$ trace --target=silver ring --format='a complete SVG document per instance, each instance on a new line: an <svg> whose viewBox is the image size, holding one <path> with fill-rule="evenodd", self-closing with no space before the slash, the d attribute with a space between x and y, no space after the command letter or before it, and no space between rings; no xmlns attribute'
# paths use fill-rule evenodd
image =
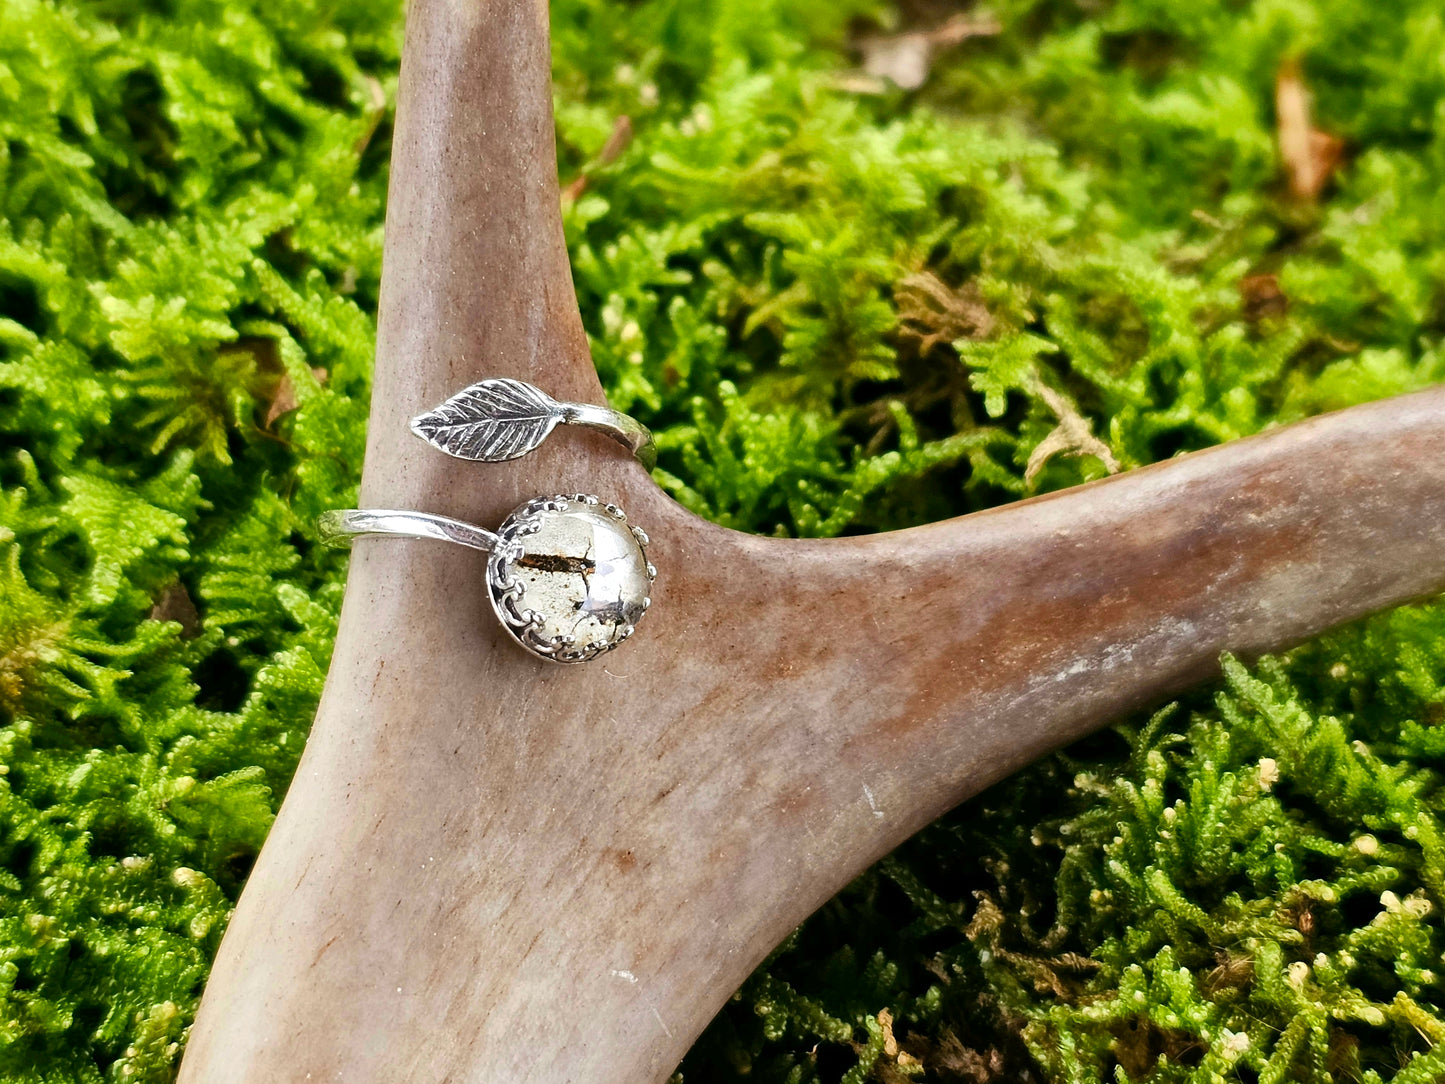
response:
<svg viewBox="0 0 1445 1084"><path fill-rule="evenodd" d="M433 409L411 419L411 432L447 454L470 461L499 462L518 458L538 447L558 424L574 425L601 432L624 446L650 471L656 464L656 451L651 431L628 415L597 405L558 402L531 384L507 378L487 379L467 387Z"/></svg>
<svg viewBox="0 0 1445 1084"><path fill-rule="evenodd" d="M329 546L347 548L353 539L359 537L390 536L448 541L486 552L492 551L497 545L497 535L481 527L448 517L401 510L376 510L347 509L327 511L318 519L320 541Z"/></svg>
<svg viewBox="0 0 1445 1084"><path fill-rule="evenodd" d="M473 524L443 516L403 510L348 509L325 512L319 520L320 538L328 545L346 547L357 537L387 536L446 541L489 553L486 578L489 600L503 627L519 645L541 659L562 663L583 663L615 648L628 639L651 604L650 591L657 572L646 556L648 537L640 528L629 525L623 510L590 494L533 498L513 511L495 533Z"/></svg>

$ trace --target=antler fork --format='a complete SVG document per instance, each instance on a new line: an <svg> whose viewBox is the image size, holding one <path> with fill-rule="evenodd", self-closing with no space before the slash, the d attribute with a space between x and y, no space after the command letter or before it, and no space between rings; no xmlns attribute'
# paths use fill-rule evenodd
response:
<svg viewBox="0 0 1445 1084"><path fill-rule="evenodd" d="M565 400L600 401L572 288L559 216L545 7L541 0L412 0L402 75L372 416L361 501L495 522L525 495L585 488L615 496L648 529L660 574L647 626L621 653L581 668L549 668L515 650L492 624L473 553L423 542L358 542L328 686L305 756L221 948L181 1072L182 1081L442 1081L625 1084L663 1080L726 997L784 934L865 866L929 820L1032 758L1213 670L1218 653L1273 650L1358 615L1445 588L1445 390L1376 403L1079 488L916 530L826 542L745 537L694 518L665 497L624 450L584 432L513 463L479 469L430 451L408 434L407 419L479 377L483 358Z"/></svg>

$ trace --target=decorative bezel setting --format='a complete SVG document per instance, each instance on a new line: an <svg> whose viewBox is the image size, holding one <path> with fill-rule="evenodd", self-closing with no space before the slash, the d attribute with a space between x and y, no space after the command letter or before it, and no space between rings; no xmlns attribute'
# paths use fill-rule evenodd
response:
<svg viewBox="0 0 1445 1084"><path fill-rule="evenodd" d="M641 554L649 589L656 576L656 569L647 558L648 536L639 528L628 525L625 513L618 507L587 493L533 498L513 511L497 531L497 541L487 560L487 583L489 598L502 625L525 650L547 661L565 664L587 662L617 647L633 634L637 620L613 626L613 634L605 639L580 644L575 637L564 635L547 637L544 617L526 604L526 585L515 573L515 565L524 556L524 540L541 529L544 515L565 514L576 506L593 511L601 511L627 530ZM651 597L644 597L640 603L643 613L650 605Z"/></svg>

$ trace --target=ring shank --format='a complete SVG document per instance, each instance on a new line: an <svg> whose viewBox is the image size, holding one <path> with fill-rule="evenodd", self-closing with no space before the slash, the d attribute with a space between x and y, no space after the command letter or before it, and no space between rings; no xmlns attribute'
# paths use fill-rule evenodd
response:
<svg viewBox="0 0 1445 1084"><path fill-rule="evenodd" d="M318 522L320 540L328 546L343 548L349 546L353 538L383 536L447 541L489 553L499 541L496 534L478 526L448 517L404 510L366 509L340 509L323 513Z"/></svg>
<svg viewBox="0 0 1445 1084"><path fill-rule="evenodd" d="M601 432L624 446L650 471L656 464L656 450L652 434L649 429L628 415L612 409L591 404L561 403L563 424L571 424Z"/></svg>

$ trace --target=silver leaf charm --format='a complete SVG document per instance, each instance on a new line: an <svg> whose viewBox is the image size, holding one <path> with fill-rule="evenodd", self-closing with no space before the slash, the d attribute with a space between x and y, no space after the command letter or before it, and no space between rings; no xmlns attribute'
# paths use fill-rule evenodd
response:
<svg viewBox="0 0 1445 1084"><path fill-rule="evenodd" d="M536 387L521 381L500 378L485 380L467 387L437 407L414 418L411 423L412 432L442 451L457 458L486 462L500 462L521 457L536 448L565 416L563 406Z"/></svg>

